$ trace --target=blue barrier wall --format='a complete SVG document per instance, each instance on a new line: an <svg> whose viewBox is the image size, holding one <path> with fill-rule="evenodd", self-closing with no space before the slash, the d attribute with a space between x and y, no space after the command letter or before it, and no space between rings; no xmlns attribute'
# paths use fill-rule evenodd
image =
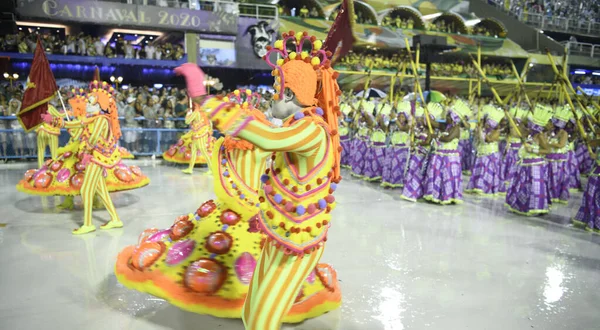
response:
<svg viewBox="0 0 600 330"><path fill-rule="evenodd" d="M127 148L130 152L136 156L160 156L173 144L177 143L181 135L186 133L189 129L151 128L130 128L121 126L122 136L120 140L120 146ZM16 117L0 117L0 124L3 124L0 129L0 159L26 159L37 158L37 134L34 132L25 133L23 129L16 125ZM69 140L70 136L67 130L62 129L59 139L59 146L64 146ZM222 135L215 130L212 135L217 138ZM46 157L50 157L49 152L49 148L46 151ZM183 118L175 118L174 120L183 120ZM143 117L136 120L143 121Z"/></svg>

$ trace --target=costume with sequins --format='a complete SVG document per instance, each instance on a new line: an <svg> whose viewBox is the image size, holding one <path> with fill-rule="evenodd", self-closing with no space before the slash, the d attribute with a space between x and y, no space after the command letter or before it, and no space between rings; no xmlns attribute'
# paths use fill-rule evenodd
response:
<svg viewBox="0 0 600 330"><path fill-rule="evenodd" d="M186 123L190 125L190 130L181 137L176 144L172 145L163 154L163 159L168 162L183 164L189 164L192 160L192 154L195 149L196 156L193 165L204 164L210 163L205 157L211 157L214 141L212 134L212 126L205 116L197 111L191 111L186 117ZM207 156L201 151L206 149Z"/></svg>
<svg viewBox="0 0 600 330"><path fill-rule="evenodd" d="M17 190L29 194L43 196L78 196L82 185L86 167L81 160L79 152L84 130L83 126L67 129L71 137L68 143L63 147L58 148L56 158L47 160L40 168L28 170L16 186ZM128 166L119 160L113 168L106 168L103 172L109 192L123 191L140 188L149 184L149 179L138 166ZM74 114L80 122L86 120L85 111L87 101L82 96L69 99ZM125 148L117 148L118 152L122 155Z"/></svg>
<svg viewBox="0 0 600 330"><path fill-rule="evenodd" d="M137 245L125 248L119 255L116 267L117 279L127 287L166 299L178 307L193 312L228 318L241 318L242 309L265 237L259 230L257 213L259 201L258 190L261 184L260 177L265 172L267 159L272 155L272 151L266 151L241 139L229 135L216 141L211 165L214 176L214 185L217 198L203 203L194 212L178 217L172 227L163 230L149 229L141 234ZM334 269L325 264L319 264L306 278L301 287L300 292L291 309L283 319L287 322L299 322L322 314L339 306L340 297ZM236 94L224 99L213 97L196 107L200 109L226 108L241 111L267 126L272 127L260 111L245 107L240 108L231 106Z"/></svg>

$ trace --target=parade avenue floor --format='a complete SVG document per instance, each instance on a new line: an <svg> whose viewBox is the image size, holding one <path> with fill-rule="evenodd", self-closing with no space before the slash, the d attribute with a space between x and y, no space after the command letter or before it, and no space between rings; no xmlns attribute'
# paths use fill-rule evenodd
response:
<svg viewBox="0 0 600 330"><path fill-rule="evenodd" d="M439 206L422 203L413 204L399 199L399 191L384 190L375 185L354 179L346 172L336 195L338 206L333 215L332 227L323 260L337 269L343 295L343 308L300 325L286 326L285 329L327 330L474 329L600 329L600 236L573 228L568 222L579 206L581 193L574 193L570 205L554 207L550 215L540 218L527 218L507 213L503 198L485 198L466 195L464 204L457 206ZM71 236L71 230L79 226L82 220L81 201L76 199L76 210L69 212L57 212L55 208L62 198L43 198L16 192L15 185L32 163L1 165L0 170L0 289L0 329L57 329L64 330L129 329L171 329L244 330L240 320L226 320L185 312L160 299L126 289L117 282L113 270L117 254L123 247L136 243L142 230L152 227L169 227L178 215L194 211L203 202L214 197L212 181L199 168L193 176L182 174L181 169L148 160L135 161L152 180L150 185L141 189L113 194L113 199L125 227L107 232L101 231L82 236ZM109 219L105 210L93 212L96 226Z"/></svg>

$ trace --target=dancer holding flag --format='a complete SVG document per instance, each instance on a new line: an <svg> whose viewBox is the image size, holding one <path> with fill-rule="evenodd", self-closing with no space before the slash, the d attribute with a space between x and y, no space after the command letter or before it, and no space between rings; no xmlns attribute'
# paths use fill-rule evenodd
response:
<svg viewBox="0 0 600 330"><path fill-rule="evenodd" d="M43 166L46 146L49 146L53 161L57 158L58 140L60 133L60 128L49 124L44 124L41 118L41 114L48 112L57 117L65 117L66 113L59 113L53 106L49 105L49 101L53 99L58 90L55 79L45 54L44 49L39 38L38 38L30 73L26 84L22 102L21 109L17 115L19 121L26 132L36 129L38 135L37 140L37 149L38 169Z"/></svg>
<svg viewBox="0 0 600 330"><path fill-rule="evenodd" d="M71 128L83 128L79 150L82 166L86 168L81 187L81 194L84 206L84 222L80 228L73 230L73 235L80 235L95 231L96 227L92 223L92 213L93 199L96 194L100 197L111 217L110 221L104 224L101 229L121 228L123 224L118 217L108 191L104 174L108 170L113 169L121 160L117 142L121 135L118 119L117 108L113 95L114 89L104 82L100 85L95 81L87 98L89 103L86 108L89 118L66 122L61 118L56 118L49 114L42 114L43 121L56 126Z"/></svg>

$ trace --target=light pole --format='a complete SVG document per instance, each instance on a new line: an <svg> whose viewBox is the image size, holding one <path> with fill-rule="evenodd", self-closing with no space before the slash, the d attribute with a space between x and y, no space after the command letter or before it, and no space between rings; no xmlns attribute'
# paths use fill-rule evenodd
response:
<svg viewBox="0 0 600 330"><path fill-rule="evenodd" d="M116 90L118 90L120 82L121 84L123 80L123 77L120 76L115 78L116 77L112 76L110 77L110 81L116 85Z"/></svg>
<svg viewBox="0 0 600 330"><path fill-rule="evenodd" d="M5 72L3 75L5 79L9 80L10 82L11 91L13 88L13 81L18 79L19 77L20 76L16 73L13 73L11 76L9 73Z"/></svg>

